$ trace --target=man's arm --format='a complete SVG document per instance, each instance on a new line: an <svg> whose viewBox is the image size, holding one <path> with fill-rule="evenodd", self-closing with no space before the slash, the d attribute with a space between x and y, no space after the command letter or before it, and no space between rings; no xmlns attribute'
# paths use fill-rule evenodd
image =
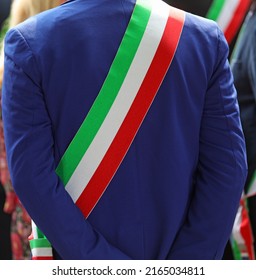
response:
<svg viewBox="0 0 256 280"><path fill-rule="evenodd" d="M201 122L199 158L197 171L195 179L195 184L190 206L186 220L182 227L168 256L169 259L221 259L225 246L230 235L247 173L245 146L243 134L241 128L238 106L236 96L236 92L233 85L233 80L227 60L228 48L222 33L218 31L219 35L218 40L218 56L216 63L215 70L210 80L207 92L205 98L205 104Z"/></svg>
<svg viewBox="0 0 256 280"><path fill-rule="evenodd" d="M6 38L5 53L5 70L3 92L3 107L4 129L7 153L12 182L15 190L31 217L42 231L63 259L129 259L126 255L107 242L104 237L91 226L71 199L55 172L54 155L54 142L51 121L44 100L44 95L40 86L40 75L33 55L26 41L18 30L14 29L9 32Z"/></svg>

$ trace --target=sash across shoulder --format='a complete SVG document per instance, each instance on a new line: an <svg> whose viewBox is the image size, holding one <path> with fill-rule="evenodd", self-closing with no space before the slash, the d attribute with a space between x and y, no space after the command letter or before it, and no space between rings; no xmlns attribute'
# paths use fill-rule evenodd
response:
<svg viewBox="0 0 256 280"><path fill-rule="evenodd" d="M185 12L169 6L160 0L137 0L129 23L118 50L101 89L90 110L60 161L56 171L74 202L82 212L85 218L89 216L104 193L123 160L137 133L147 113L170 66L176 51L181 35L185 19ZM34 248L33 259L44 259L43 248L35 246L37 242L34 238L31 242ZM40 247L46 243L38 242Z"/></svg>

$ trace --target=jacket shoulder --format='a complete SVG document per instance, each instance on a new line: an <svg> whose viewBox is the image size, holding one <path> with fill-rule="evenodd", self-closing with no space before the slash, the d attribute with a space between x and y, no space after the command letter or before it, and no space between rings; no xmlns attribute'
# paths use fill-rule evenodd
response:
<svg viewBox="0 0 256 280"><path fill-rule="evenodd" d="M228 58L229 48L227 42L223 33L217 23L213 21L190 13L186 13L186 17L182 35L180 45L180 54L185 60L189 61L193 61L202 66L210 76L213 71L215 67L219 60L224 58Z"/></svg>
<svg viewBox="0 0 256 280"><path fill-rule="evenodd" d="M205 40L205 41L210 43L213 40L215 40L219 38L219 33L223 33L222 32L218 25L215 21L198 16L190 13L186 13L186 19L184 28L186 29L183 31L188 32L196 39L197 38L201 40Z"/></svg>

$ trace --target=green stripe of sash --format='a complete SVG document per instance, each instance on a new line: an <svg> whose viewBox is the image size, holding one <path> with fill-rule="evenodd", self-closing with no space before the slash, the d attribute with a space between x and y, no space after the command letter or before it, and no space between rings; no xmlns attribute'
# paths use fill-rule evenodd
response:
<svg viewBox="0 0 256 280"><path fill-rule="evenodd" d="M38 239L33 239L29 241L29 242L31 249L40 248L51 248L51 245L49 241L45 238L42 238Z"/></svg>
<svg viewBox="0 0 256 280"><path fill-rule="evenodd" d="M36 228L38 238L44 238L44 235L41 230L37 227Z"/></svg>
<svg viewBox="0 0 256 280"><path fill-rule="evenodd" d="M207 13L206 17L215 21L217 20L225 3L225 0L214 0L208 12Z"/></svg>
<svg viewBox="0 0 256 280"><path fill-rule="evenodd" d="M106 79L96 99L87 116L63 156L56 170L56 172L65 186L68 182L80 161L87 150L98 131L101 125L109 111L120 89L134 57L144 33L151 13L151 8L146 0L138 0L134 8L131 20L128 26L115 58L112 64ZM143 5L139 5L141 1Z"/></svg>

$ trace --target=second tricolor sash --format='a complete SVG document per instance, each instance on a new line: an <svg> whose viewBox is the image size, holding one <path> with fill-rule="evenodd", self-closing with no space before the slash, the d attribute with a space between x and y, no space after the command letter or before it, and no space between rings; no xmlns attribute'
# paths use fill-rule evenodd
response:
<svg viewBox="0 0 256 280"><path fill-rule="evenodd" d="M220 27L224 34L226 38L228 43L230 44L239 30L252 1L250 0L213 0L210 8L206 16L208 18L216 21Z"/></svg>
<svg viewBox="0 0 256 280"><path fill-rule="evenodd" d="M125 156L143 121L173 60L183 28L185 17L184 12L174 8L159 0L137 0L130 21L108 74L98 95L85 119L63 156L56 170L57 173L74 202L81 210L85 218L87 218L105 191Z"/></svg>

